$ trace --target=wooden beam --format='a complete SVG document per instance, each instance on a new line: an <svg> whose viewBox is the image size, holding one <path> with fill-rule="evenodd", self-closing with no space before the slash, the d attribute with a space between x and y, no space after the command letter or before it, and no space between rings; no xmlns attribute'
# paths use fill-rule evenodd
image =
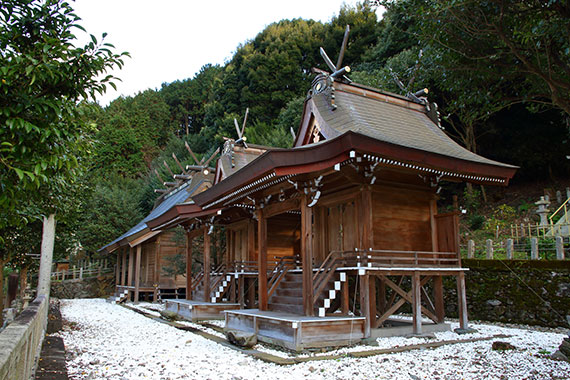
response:
<svg viewBox="0 0 570 380"><path fill-rule="evenodd" d="M267 218L292 210L299 210L300 202L299 198L293 198L280 202L271 204L264 207L263 211L266 218Z"/></svg>
<svg viewBox="0 0 570 380"><path fill-rule="evenodd" d="M134 304L138 303L139 299L140 283L141 267L141 263L142 247L143 246L140 245L136 246L136 257L134 279L134 289L135 287L134 296Z"/></svg>
<svg viewBox="0 0 570 380"><path fill-rule="evenodd" d="M204 231L204 227L202 227L197 229L189 231L187 234L187 235L189 239L193 239L200 236L201 235L203 235Z"/></svg>
<svg viewBox="0 0 570 380"><path fill-rule="evenodd" d="M380 315L384 314L386 310L386 288L384 279L381 276L379 279L379 286L377 292L377 311L378 309Z"/></svg>
<svg viewBox="0 0 570 380"><path fill-rule="evenodd" d="M412 278L412 301L413 323L413 334L422 334L421 311L421 290L420 275L418 271L414 271Z"/></svg>
<svg viewBox="0 0 570 380"><path fill-rule="evenodd" d="M434 304L436 320L437 323L443 323L445 315L444 302L443 287L443 283L442 276L433 276L433 284Z"/></svg>
<svg viewBox="0 0 570 380"><path fill-rule="evenodd" d="M313 209L308 207L308 202L307 195L302 195L300 206L301 210L301 246L302 268L303 309L303 311L306 316L314 316L314 304L313 295L314 291L313 286L313 260L312 227L312 219Z"/></svg>
<svg viewBox="0 0 570 380"><path fill-rule="evenodd" d="M192 251L193 239L188 231L186 242L186 300L192 300L192 285L193 287L192 280Z"/></svg>
<svg viewBox="0 0 570 380"><path fill-rule="evenodd" d="M262 209L257 209L256 213L258 221L258 250L259 248L258 257L258 307L261 312L267 310L268 304L267 281L267 222Z"/></svg>
<svg viewBox="0 0 570 380"><path fill-rule="evenodd" d="M210 302L210 252L211 248L210 236L208 233L208 229L204 227L203 232L203 255L204 253L203 262L204 274L203 278L204 286L204 302Z"/></svg>

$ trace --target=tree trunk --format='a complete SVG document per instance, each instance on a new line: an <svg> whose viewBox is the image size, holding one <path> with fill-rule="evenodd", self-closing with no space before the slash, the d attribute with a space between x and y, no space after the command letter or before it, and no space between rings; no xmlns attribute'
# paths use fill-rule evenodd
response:
<svg viewBox="0 0 570 380"><path fill-rule="evenodd" d="M46 218L44 215L43 222L43 230L41 248L41 253L39 274L37 295L44 295L49 299L50 289L51 271L56 227L55 214L51 214Z"/></svg>
<svg viewBox="0 0 570 380"><path fill-rule="evenodd" d="M4 266L6 262L7 261L3 259L5 258L0 258L0 326L2 326L4 321L3 320L3 312L5 303L4 286Z"/></svg>
<svg viewBox="0 0 570 380"><path fill-rule="evenodd" d="M22 301L25 295L25 291L27 286L27 282L28 266L27 266L20 268L20 283L19 296Z"/></svg>

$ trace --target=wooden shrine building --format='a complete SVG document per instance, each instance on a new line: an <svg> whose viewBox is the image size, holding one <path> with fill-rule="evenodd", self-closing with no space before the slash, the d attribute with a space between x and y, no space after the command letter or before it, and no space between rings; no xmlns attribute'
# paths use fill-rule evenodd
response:
<svg viewBox="0 0 570 380"><path fill-rule="evenodd" d="M317 76L305 102L302 120L293 148L267 150L234 173L218 181L209 189L193 197L194 203L149 221L151 230L184 224L190 237L202 234L207 239L209 227L221 225L227 228L226 264L235 268L236 262L253 262L257 291L247 306L251 309L226 311L226 329L258 334L258 340L278 344L291 349L346 344L379 334L385 328L402 324L394 315L401 310L412 312L409 331L417 334L444 321L443 276L450 276L456 279L460 328L468 328L464 269L461 265L457 212L438 213L438 193L442 181L506 186L516 171L516 167L487 159L463 149L441 130L436 107L420 94L402 96L349 82L342 75L322 73Z"/></svg>
<svg viewBox="0 0 570 380"><path fill-rule="evenodd" d="M186 300L170 300L166 302L167 310L173 311L190 320L211 319L224 319L223 311L255 306L257 271L257 261L253 239L256 227L254 222L244 217L230 220L225 224L219 218L213 223L221 209L215 208L204 210L194 202L186 202L175 206L162 215L147 223L152 230L168 229L181 224L187 231L188 247L191 247L194 239L201 237L203 241L203 250L202 254L203 264L202 270L195 274L186 276ZM222 152L216 164L214 179L214 186L233 176L239 176L238 172L270 148L238 141L226 138ZM220 226L224 226L226 239L226 248L223 252L222 262L215 266L211 264L212 233ZM191 250L187 250L187 263L190 262ZM187 273L191 273L191 268L187 266ZM243 131L238 131L240 138Z"/></svg>
<svg viewBox="0 0 570 380"><path fill-rule="evenodd" d="M168 274L165 270L165 266L173 266L173 259L175 255L185 255L187 250L186 236L171 229L151 231L146 222L166 213L178 204L191 203L191 197L211 187L214 175L210 173L205 174L203 170L193 170L173 187L159 198L155 207L147 216L131 229L110 243L102 247L99 251L117 255L116 266L116 292L109 299L114 302L131 299L137 302L142 298L155 300L165 298L186 298L186 275L176 275Z"/></svg>

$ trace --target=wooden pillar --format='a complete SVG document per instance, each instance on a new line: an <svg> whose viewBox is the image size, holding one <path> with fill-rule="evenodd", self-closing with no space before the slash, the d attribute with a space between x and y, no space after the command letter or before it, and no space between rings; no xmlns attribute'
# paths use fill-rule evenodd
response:
<svg viewBox="0 0 570 380"><path fill-rule="evenodd" d="M465 279L465 275L462 270L457 276L458 304L459 309L458 311L460 322L460 329L467 329L468 327L467 305L466 296Z"/></svg>
<svg viewBox="0 0 570 380"><path fill-rule="evenodd" d="M312 221L313 209L308 207L308 202L307 197L305 194L301 199L300 205L301 211L301 245L302 267L302 278L303 300L303 311L306 316L314 316L314 304L313 295L314 291L313 286L313 254L312 231Z"/></svg>
<svg viewBox="0 0 570 380"><path fill-rule="evenodd" d="M126 284L127 263L127 254L126 250L122 249L121 248L122 253L121 254L122 258L121 273L121 280L120 284L123 286L127 285Z"/></svg>
<svg viewBox="0 0 570 380"><path fill-rule="evenodd" d="M242 275L238 275L238 291L237 289L238 295L238 303L240 304L240 308L243 309L245 306L245 288L244 290L245 285L244 276Z"/></svg>
<svg viewBox="0 0 570 380"><path fill-rule="evenodd" d="M226 239L226 258L225 263L228 270L235 260L235 258L232 252L233 243L232 240L233 231L232 231L228 229L225 231Z"/></svg>
<svg viewBox="0 0 570 380"><path fill-rule="evenodd" d="M193 238L191 234L187 232L186 247L186 300L192 300L192 285L193 287L192 280L192 248Z"/></svg>
<svg viewBox="0 0 570 380"><path fill-rule="evenodd" d="M348 315L349 309L349 291L348 274L346 274L346 280L341 284L342 288L341 309L342 314L347 315Z"/></svg>
<svg viewBox="0 0 570 380"><path fill-rule="evenodd" d="M380 315L384 314L386 310L386 285L384 280L381 276L379 279L379 285L377 291L377 301L376 305Z"/></svg>
<svg viewBox="0 0 570 380"><path fill-rule="evenodd" d="M211 286L210 277L210 270L211 272L210 264L211 244L210 240L210 236L208 233L209 227L205 227L203 234L203 251L204 255L203 262L204 274L203 278L204 286L204 302L210 302L210 284Z"/></svg>
<svg viewBox="0 0 570 380"><path fill-rule="evenodd" d="M370 337L371 316L370 303L370 280L368 274L363 274L358 276L360 283L360 309L361 316L364 316L366 318L364 332L364 337L366 338Z"/></svg>
<svg viewBox="0 0 570 380"><path fill-rule="evenodd" d="M373 249L373 226L372 203L372 195L371 191L369 187L364 187L361 192L361 205L359 213L360 215L359 221L362 222L362 235L361 248L365 250Z"/></svg>
<svg viewBox="0 0 570 380"><path fill-rule="evenodd" d="M443 282L442 276L433 276L433 285L435 314L437 318L437 323L443 323L445 315L444 303Z"/></svg>
<svg viewBox="0 0 570 380"><path fill-rule="evenodd" d="M267 310L268 306L267 279L267 222L262 209L257 209L256 213L258 220L258 276L258 306L259 310Z"/></svg>
<svg viewBox="0 0 570 380"><path fill-rule="evenodd" d="M255 282L255 278L249 278L247 282L246 281L247 287L247 298L250 309L255 307L255 287L253 286Z"/></svg>
<svg viewBox="0 0 570 380"><path fill-rule="evenodd" d="M255 261L255 231L256 225L255 227L255 222L251 221L250 220L247 226L247 257L246 261Z"/></svg>
<svg viewBox="0 0 570 380"><path fill-rule="evenodd" d="M121 283L121 261L122 257L120 249L116 254L116 266L115 270L116 274L115 282L116 286L120 285Z"/></svg>
<svg viewBox="0 0 570 380"><path fill-rule="evenodd" d="M133 286L134 276L134 271L135 257L134 259L135 254L135 250L131 247L129 247L129 259L128 278L128 284L126 284L130 287Z"/></svg>
<svg viewBox="0 0 570 380"><path fill-rule="evenodd" d="M437 224L435 216L437 215L437 202L435 199L431 199L429 204L430 218L431 239L432 241L432 251L434 252L438 252L439 250L438 237Z"/></svg>
<svg viewBox="0 0 570 380"><path fill-rule="evenodd" d="M413 334L422 334L421 311L421 291L420 272L414 271L412 278L412 299L413 321Z"/></svg>
<svg viewBox="0 0 570 380"><path fill-rule="evenodd" d="M141 263L142 247L140 243L136 248L136 260L135 264L134 281L134 285L135 289L134 294L134 302L138 304L140 288L139 290L140 285L141 269Z"/></svg>
<svg viewBox="0 0 570 380"><path fill-rule="evenodd" d="M369 322L370 329L375 324L377 311L376 296L376 275L371 275L369 281L369 308L370 320L369 318L370 324Z"/></svg>

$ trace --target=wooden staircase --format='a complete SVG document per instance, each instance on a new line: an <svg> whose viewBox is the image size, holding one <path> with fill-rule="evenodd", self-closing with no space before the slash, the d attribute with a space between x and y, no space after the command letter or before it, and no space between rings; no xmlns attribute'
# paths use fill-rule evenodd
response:
<svg viewBox="0 0 570 380"><path fill-rule="evenodd" d="M277 288L268 301L268 310L272 311L276 311L303 315L303 300L302 277L302 273L296 273L288 272L280 282ZM327 287L328 291L322 293L315 303L315 315L323 316L327 313L334 312L338 306L338 302L333 302L338 296L340 290L341 282L338 278L335 282L334 278L329 282ZM343 276L344 280L347 278Z"/></svg>
<svg viewBox="0 0 570 380"><path fill-rule="evenodd" d="M273 311L277 311L295 314L303 314L303 301L302 278L302 273L294 273L288 272L280 282L273 294L268 301L268 310Z"/></svg>
<svg viewBox="0 0 570 380"><path fill-rule="evenodd" d="M107 298L107 302L116 304L124 302L128 297L128 289L119 287L114 294L110 296Z"/></svg>

